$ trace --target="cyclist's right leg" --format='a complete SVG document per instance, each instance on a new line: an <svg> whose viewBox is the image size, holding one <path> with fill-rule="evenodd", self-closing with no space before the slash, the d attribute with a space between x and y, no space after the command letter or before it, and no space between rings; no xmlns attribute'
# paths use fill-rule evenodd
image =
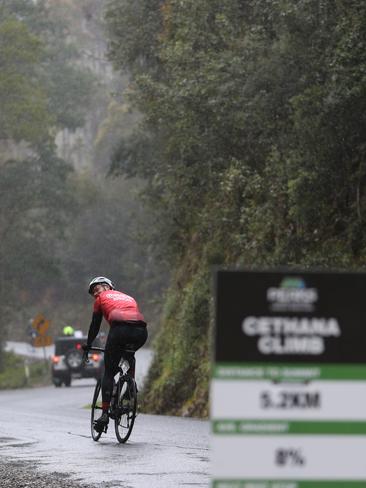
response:
<svg viewBox="0 0 366 488"><path fill-rule="evenodd" d="M135 353L138 349L144 345L147 339L147 331L146 326L137 325L132 325L126 322L125 325L122 329L122 333L120 335L121 346L125 349L123 356L128 361L130 366L127 374L134 378L135 378L135 370L136 364Z"/></svg>
<svg viewBox="0 0 366 488"><path fill-rule="evenodd" d="M115 333L111 327L107 340L104 357L105 368L102 380L102 414L100 418L96 420L96 430L105 428L109 421L108 413L110 405L113 388L114 378L118 370L118 365L122 354L120 346L116 342Z"/></svg>
<svg viewBox="0 0 366 488"><path fill-rule="evenodd" d="M133 378L135 378L135 368L136 362L134 354L131 350L136 351L143 346L147 339L147 331L146 324L140 323L141 322L134 323L118 321L112 321L106 347L106 353L110 336L113 349L117 347L114 357L116 362L113 366L117 368L122 355L129 363L129 369L127 373L129 375ZM113 386L113 380L111 384Z"/></svg>

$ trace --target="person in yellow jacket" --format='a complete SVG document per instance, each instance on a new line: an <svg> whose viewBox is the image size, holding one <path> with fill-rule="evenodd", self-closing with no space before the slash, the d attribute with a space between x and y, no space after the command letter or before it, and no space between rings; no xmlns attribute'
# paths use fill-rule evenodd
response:
<svg viewBox="0 0 366 488"><path fill-rule="evenodd" d="M69 325L68 325L63 328L63 334L67 336L71 336L74 335L74 331L75 332L73 327Z"/></svg>

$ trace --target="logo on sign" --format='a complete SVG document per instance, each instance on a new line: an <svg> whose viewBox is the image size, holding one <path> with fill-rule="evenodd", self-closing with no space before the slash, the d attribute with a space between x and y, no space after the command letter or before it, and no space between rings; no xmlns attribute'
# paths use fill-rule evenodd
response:
<svg viewBox="0 0 366 488"><path fill-rule="evenodd" d="M267 289L267 298L269 305L271 311L314 311L314 305L318 299L318 290L315 288L307 288L304 280L300 277L285 277L281 282L279 287L271 287Z"/></svg>

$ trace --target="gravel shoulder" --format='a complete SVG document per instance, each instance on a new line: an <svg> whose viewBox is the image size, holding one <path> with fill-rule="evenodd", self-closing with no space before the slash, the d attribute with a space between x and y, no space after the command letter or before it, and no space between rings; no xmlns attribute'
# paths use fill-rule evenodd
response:
<svg viewBox="0 0 366 488"><path fill-rule="evenodd" d="M21 461L16 461L0 458L0 484L1 488L85 488L95 488L96 485L87 485L84 483L79 483L75 481L69 480L67 475L56 473L47 474L39 472L36 466L32 463Z"/></svg>

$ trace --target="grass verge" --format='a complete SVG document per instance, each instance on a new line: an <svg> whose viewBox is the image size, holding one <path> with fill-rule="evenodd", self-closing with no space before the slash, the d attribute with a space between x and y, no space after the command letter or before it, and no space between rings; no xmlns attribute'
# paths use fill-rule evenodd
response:
<svg viewBox="0 0 366 488"><path fill-rule="evenodd" d="M3 367L0 373L0 389L15 389L19 388L41 386L51 384L50 365L43 360L26 358L17 355L12 352L4 352L0 352L3 356Z"/></svg>

